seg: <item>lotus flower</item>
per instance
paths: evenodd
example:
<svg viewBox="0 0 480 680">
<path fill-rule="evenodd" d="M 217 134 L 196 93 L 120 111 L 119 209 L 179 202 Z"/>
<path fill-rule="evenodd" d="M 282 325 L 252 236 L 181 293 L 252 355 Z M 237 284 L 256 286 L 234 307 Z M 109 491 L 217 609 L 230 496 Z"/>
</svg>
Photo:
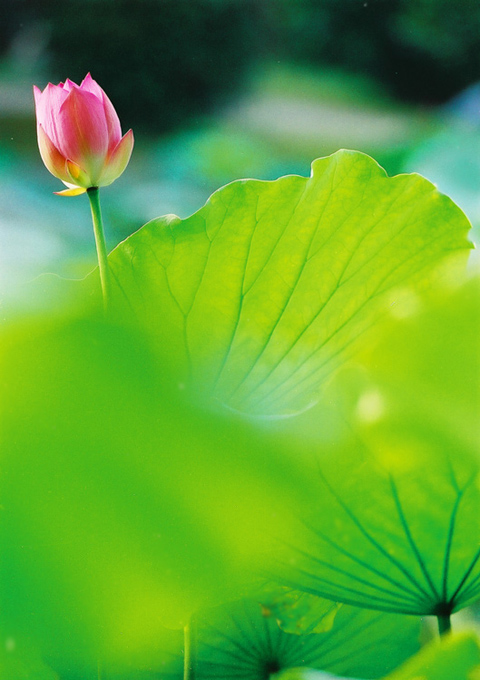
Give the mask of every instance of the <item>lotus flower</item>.
<svg viewBox="0 0 480 680">
<path fill-rule="evenodd" d="M 63 83 L 56 85 L 49 83 L 43 91 L 34 86 L 38 142 L 41 156 L 46 167 L 53 175 L 61 180 L 69 189 L 58 193 L 66 195 L 77 195 L 91 188 L 109 185 L 123 173 L 130 159 L 134 141 L 132 129 L 122 137 L 120 122 L 115 109 L 103 90 L 88 73 L 80 86 L 68 79 Z"/>
</svg>

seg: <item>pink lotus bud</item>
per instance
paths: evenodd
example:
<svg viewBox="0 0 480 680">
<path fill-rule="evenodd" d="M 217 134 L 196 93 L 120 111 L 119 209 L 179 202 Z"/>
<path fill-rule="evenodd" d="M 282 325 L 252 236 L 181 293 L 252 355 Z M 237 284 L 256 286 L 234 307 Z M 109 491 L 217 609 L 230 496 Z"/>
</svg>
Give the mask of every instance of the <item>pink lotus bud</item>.
<svg viewBox="0 0 480 680">
<path fill-rule="evenodd" d="M 132 129 L 122 136 L 119 118 L 112 104 L 101 87 L 88 74 L 79 86 L 70 80 L 56 85 L 49 83 L 43 91 L 34 86 L 38 142 L 41 156 L 46 167 L 53 175 L 61 180 L 69 189 L 59 193 L 70 195 L 82 193 L 89 188 L 109 185 L 123 173 L 130 159 L 134 141 Z"/>
</svg>

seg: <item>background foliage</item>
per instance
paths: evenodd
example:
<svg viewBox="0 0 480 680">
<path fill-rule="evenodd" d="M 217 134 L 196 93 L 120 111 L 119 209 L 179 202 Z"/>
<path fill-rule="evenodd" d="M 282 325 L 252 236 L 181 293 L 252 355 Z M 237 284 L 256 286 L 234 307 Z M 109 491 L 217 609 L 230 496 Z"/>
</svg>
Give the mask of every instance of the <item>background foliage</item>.
<svg viewBox="0 0 480 680">
<path fill-rule="evenodd" d="M 368 0 L 344 0 L 340 11 L 337 0 L 280 0 L 274 3 L 264 0 L 87 0 L 81 4 L 70 1 L 50 0 L 40 3 L 30 0 L 4 0 L 0 36 L 0 49 L 7 50 L 19 26 L 34 22 L 43 28 L 48 43 L 51 78 L 61 80 L 67 71 L 72 79 L 79 80 L 95 65 L 95 77 L 109 93 L 127 127 L 140 126 L 159 132 L 175 127 L 185 119 L 199 116 L 208 107 L 227 97 L 245 81 L 245 76 L 259 58 L 312 65 L 331 65 L 351 72 L 366 73 L 383 83 L 391 94 L 424 104 L 442 103 L 476 80 L 480 71 L 480 8 L 475 0 Z"/>
</svg>

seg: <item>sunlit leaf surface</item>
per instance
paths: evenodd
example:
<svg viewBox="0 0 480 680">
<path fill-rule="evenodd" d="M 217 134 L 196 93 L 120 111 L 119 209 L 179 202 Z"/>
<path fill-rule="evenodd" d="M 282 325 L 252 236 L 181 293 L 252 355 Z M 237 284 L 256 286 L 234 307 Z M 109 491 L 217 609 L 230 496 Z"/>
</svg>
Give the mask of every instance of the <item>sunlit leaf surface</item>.
<svg viewBox="0 0 480 680">
<path fill-rule="evenodd" d="M 477 276 L 457 287 L 443 286 L 427 297 L 413 296 L 410 305 L 410 313 L 401 318 L 392 317 L 383 327 L 383 331 L 362 355 L 362 365 L 368 370 L 368 385 L 359 400 L 358 415 L 363 427 L 375 427 L 377 422 L 395 420 L 400 430 L 404 427 L 429 428 L 451 443 L 452 448 L 470 453 L 480 461 L 480 354 L 479 350 L 480 326 L 480 278 Z"/>
<path fill-rule="evenodd" d="M 440 641 L 435 641 L 426 647 L 396 671 L 389 675 L 387 680 L 429 680 L 475 680 L 478 676 L 480 669 L 480 646 L 478 638 L 472 634 L 463 634 L 445 638 Z"/>
<path fill-rule="evenodd" d="M 215 192 L 203 208 L 184 221 L 172 216 L 152 221 L 118 247 L 109 258 L 119 290 L 118 295 L 132 315 L 144 322 L 157 344 L 195 387 L 235 409 L 252 413 L 274 414 L 294 412 L 311 405 L 321 384 L 393 300 L 386 301 L 386 293 L 425 274 L 449 252 L 469 249 L 466 235 L 470 226 L 463 213 L 428 181 L 416 175 L 403 175 L 391 178 L 369 157 L 357 152 L 342 151 L 313 163 L 311 177 L 288 176 L 272 182 L 249 180 L 235 182 Z"/>
</svg>

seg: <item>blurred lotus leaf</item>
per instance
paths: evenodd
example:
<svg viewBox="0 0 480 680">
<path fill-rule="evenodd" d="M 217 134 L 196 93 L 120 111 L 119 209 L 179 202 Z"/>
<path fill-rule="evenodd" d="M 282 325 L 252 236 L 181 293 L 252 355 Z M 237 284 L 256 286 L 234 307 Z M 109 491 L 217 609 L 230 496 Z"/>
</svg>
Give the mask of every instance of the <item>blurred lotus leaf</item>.
<svg viewBox="0 0 480 680">
<path fill-rule="evenodd" d="M 356 416 L 363 430 L 368 430 L 370 438 L 390 428 L 394 438 L 396 431 L 410 429 L 427 432 L 441 440 L 443 450 L 449 449 L 453 458 L 458 450 L 479 460 L 480 432 L 478 425 L 480 410 L 480 354 L 478 350 L 478 340 L 480 336 L 480 277 L 477 275 L 457 286 L 445 285 L 437 287 L 426 296 L 412 295 L 409 304 L 405 305 L 399 317 L 393 308 L 389 321 L 385 320 L 382 331 L 362 354 L 360 360 L 368 378 L 358 400 Z M 342 389 L 348 389 L 345 382 Z"/>
<path fill-rule="evenodd" d="M 466 633 L 447 637 L 429 644 L 416 655 L 395 671 L 387 676 L 384 680 L 475 680 L 480 669 L 480 648 L 478 637 L 471 633 Z M 308 668 L 299 668 L 279 673 L 274 680 L 342 680 L 339 676 L 335 676 Z M 347 680 L 354 680 L 350 676 Z"/>
<path fill-rule="evenodd" d="M 199 612 L 194 618 L 195 660 L 195 678 L 206 680 L 217 678 L 224 680 L 268 680 L 281 671 L 307 664 L 311 668 L 324 670 L 341 675 L 376 678 L 394 668 L 419 649 L 419 623 L 416 619 L 376 613 L 349 607 L 342 607 L 329 631 L 308 635 L 292 635 L 281 630 L 272 616 L 268 616 L 259 603 L 248 598 Z M 180 672 L 175 680 L 183 680 Z"/>
<path fill-rule="evenodd" d="M 480 511 L 480 494 L 477 463 L 455 451 L 449 443 L 426 432 L 397 431 L 393 437 L 381 439 L 373 455 L 359 438 L 345 443 L 343 450 L 336 443 L 335 453 L 319 461 L 316 485 L 305 496 L 303 531 L 299 530 L 284 571 L 287 581 L 292 587 L 333 600 L 384 611 L 445 617 L 477 600 L 480 594 L 480 526 L 478 522 Z"/>
<path fill-rule="evenodd" d="M 164 365 L 160 366 L 141 335 L 112 322 L 90 317 L 43 318 L 6 328 L 2 336 L 2 388 L 1 523 L 0 527 L 2 624 L 10 637 L 29 634 L 46 656 L 67 661 L 97 659 L 121 661 L 134 653 L 153 654 L 164 625 L 181 626 L 199 605 L 222 600 L 226 593 L 237 592 L 268 546 L 271 537 L 282 529 L 291 489 L 297 485 L 295 467 L 281 457 L 264 436 L 231 416 L 228 420 L 186 402 L 182 388 Z"/>
<path fill-rule="evenodd" d="M 0 680 L 61 680 L 55 671 L 45 663 L 35 645 L 30 642 L 27 636 L 14 636 L 5 632 L 5 629 L 0 629 Z"/>
<path fill-rule="evenodd" d="M 472 633 L 464 633 L 434 641 L 387 678 L 386 680 L 416 680 L 420 678 L 427 680 L 473 680 L 477 677 L 480 670 L 480 644 L 477 636 Z"/>
</svg>

